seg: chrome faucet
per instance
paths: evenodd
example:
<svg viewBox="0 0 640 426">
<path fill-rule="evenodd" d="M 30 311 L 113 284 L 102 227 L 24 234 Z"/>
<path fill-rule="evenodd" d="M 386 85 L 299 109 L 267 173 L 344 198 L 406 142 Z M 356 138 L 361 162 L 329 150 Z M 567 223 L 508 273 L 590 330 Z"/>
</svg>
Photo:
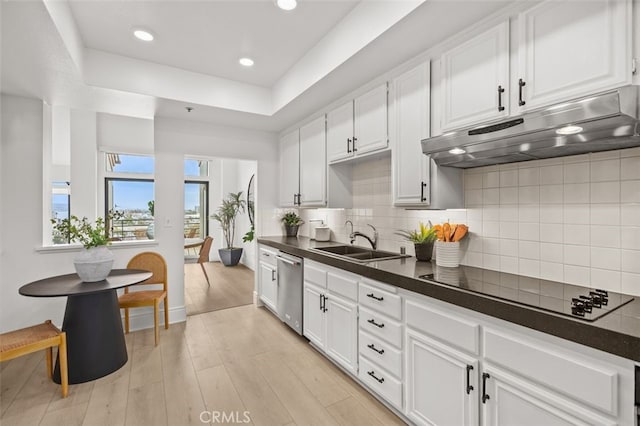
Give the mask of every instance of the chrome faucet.
<svg viewBox="0 0 640 426">
<path fill-rule="evenodd" d="M 366 224 L 373 229 L 373 239 L 368 236 L 367 235 L 357 231 L 353 233 L 353 224 L 352 227 L 352 231 L 349 236 L 350 240 L 351 240 L 351 244 L 353 244 L 358 236 L 365 238 L 370 244 L 373 250 L 376 250 L 377 248 L 378 239 L 379 235 L 376 229 L 373 225 L 369 224 Z"/>
</svg>

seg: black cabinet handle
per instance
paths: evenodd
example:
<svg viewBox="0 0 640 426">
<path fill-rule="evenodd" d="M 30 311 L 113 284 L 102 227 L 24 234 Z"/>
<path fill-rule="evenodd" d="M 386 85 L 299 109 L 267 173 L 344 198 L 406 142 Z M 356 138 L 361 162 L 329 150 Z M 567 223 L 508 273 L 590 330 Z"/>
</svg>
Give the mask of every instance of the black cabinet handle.
<svg viewBox="0 0 640 426">
<path fill-rule="evenodd" d="M 374 378 L 376 380 L 380 383 L 382 383 L 384 382 L 384 378 L 380 378 L 376 377 L 375 373 L 372 369 L 372 371 L 368 371 L 367 374 Z"/>
<path fill-rule="evenodd" d="M 483 373 L 482 376 L 482 404 L 486 403 L 486 401 L 490 399 L 490 397 L 486 392 L 486 382 L 490 377 L 491 376 L 487 373 Z"/>
<path fill-rule="evenodd" d="M 466 382 L 467 384 L 466 389 L 466 393 L 469 394 L 474 388 L 470 383 L 470 371 L 472 371 L 474 369 L 472 365 L 467 365 L 466 368 Z"/>
<path fill-rule="evenodd" d="M 427 185 L 426 182 L 422 181 L 421 184 L 421 192 L 420 201 L 425 203 L 426 199 L 424 195 L 424 191 Z"/>
<path fill-rule="evenodd" d="M 350 147 L 351 139 L 352 138 L 347 138 L 347 153 L 351 153 L 352 152 Z"/>
<path fill-rule="evenodd" d="M 319 297 L 320 303 L 320 310 L 323 311 L 324 294 L 323 296 L 322 293 Z"/>
<path fill-rule="evenodd" d="M 504 111 L 506 107 L 502 106 L 502 92 L 503 94 L 505 90 L 500 84 L 498 87 L 498 111 Z"/>
<path fill-rule="evenodd" d="M 384 349 L 376 349 L 374 345 L 375 344 L 368 344 L 367 347 L 381 355 L 385 353 Z"/>
<path fill-rule="evenodd" d="M 377 297 L 373 294 L 375 293 L 369 293 L 371 294 L 367 294 L 367 297 L 374 299 L 378 301 L 383 301 L 384 299 L 384 297 Z"/>
<path fill-rule="evenodd" d="M 323 312 L 327 312 L 328 310 L 328 308 L 326 306 L 326 302 L 328 299 L 328 297 L 323 295 L 323 301 L 324 299 L 323 306 Z"/>
<path fill-rule="evenodd" d="M 298 200 L 298 204 L 300 207 L 301 203 L 301 194 L 299 193 L 297 194 Z"/>
<path fill-rule="evenodd" d="M 276 279 L 275 275 L 276 271 L 274 270 L 272 270 L 272 281 L 275 281 Z"/>
<path fill-rule="evenodd" d="M 384 323 L 378 324 L 374 319 L 370 319 L 366 321 L 373 325 L 374 325 L 379 328 L 383 328 L 384 327 Z"/>
<path fill-rule="evenodd" d="M 526 83 L 523 79 L 519 79 L 518 83 L 519 87 L 519 106 L 522 106 L 526 104 L 526 103 L 523 99 L 523 88 L 526 84 Z"/>
<path fill-rule="evenodd" d="M 354 135 L 353 140 L 352 149 L 354 153 L 357 151 L 356 147 L 356 143 L 357 139 Z"/>
</svg>

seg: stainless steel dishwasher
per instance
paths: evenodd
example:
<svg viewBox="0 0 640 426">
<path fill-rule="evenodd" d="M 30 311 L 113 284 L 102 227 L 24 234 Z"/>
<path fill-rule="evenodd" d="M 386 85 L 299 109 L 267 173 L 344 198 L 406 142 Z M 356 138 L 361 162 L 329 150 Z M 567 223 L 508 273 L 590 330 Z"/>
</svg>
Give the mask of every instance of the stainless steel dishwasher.
<svg viewBox="0 0 640 426">
<path fill-rule="evenodd" d="M 277 309 L 278 315 L 282 321 L 294 330 L 301 335 L 303 330 L 302 326 L 303 318 L 302 310 L 303 300 L 303 259 L 280 251 L 276 257 L 277 261 L 278 281 L 277 304 Z"/>
</svg>

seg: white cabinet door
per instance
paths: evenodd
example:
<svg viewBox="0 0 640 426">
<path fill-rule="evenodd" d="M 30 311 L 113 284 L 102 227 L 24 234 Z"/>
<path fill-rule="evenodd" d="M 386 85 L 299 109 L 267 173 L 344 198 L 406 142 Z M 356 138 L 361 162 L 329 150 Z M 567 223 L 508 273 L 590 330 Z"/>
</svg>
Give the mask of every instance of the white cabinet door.
<svg viewBox="0 0 640 426">
<path fill-rule="evenodd" d="M 321 288 L 308 284 L 306 281 L 304 285 L 303 304 L 303 335 L 320 348 L 325 348 L 325 329 L 323 291 Z"/>
<path fill-rule="evenodd" d="M 392 156 L 394 199 L 394 205 L 416 205 L 429 203 L 429 164 L 427 156 L 422 155 L 421 140 L 429 136 L 430 100 L 429 94 L 430 82 L 430 64 L 427 62 L 401 75 L 393 80 L 390 89 L 390 97 L 392 104 L 390 111 L 390 135 L 393 147 Z"/>
<path fill-rule="evenodd" d="M 327 354 L 349 371 L 357 375 L 357 365 L 358 355 L 357 334 L 358 328 L 357 305 L 353 303 L 332 294 L 327 296 L 326 305 L 326 350 Z"/>
<path fill-rule="evenodd" d="M 304 206 L 326 206 L 326 148 L 325 125 L 325 117 L 322 116 L 300 128 L 300 204 Z"/>
<path fill-rule="evenodd" d="M 387 85 L 384 84 L 356 98 L 354 102 L 354 134 L 353 149 L 356 155 L 361 155 L 369 152 L 386 148 L 388 146 L 387 111 Z"/>
<path fill-rule="evenodd" d="M 328 162 L 332 162 L 354 156 L 353 155 L 354 116 L 353 105 L 353 100 L 327 113 L 327 154 Z"/>
<path fill-rule="evenodd" d="M 260 282 L 260 299 L 272 310 L 277 313 L 277 278 L 276 269 L 272 266 L 261 261 L 259 266 L 260 270 L 259 280 Z"/>
<path fill-rule="evenodd" d="M 287 207 L 295 206 L 297 202 L 297 195 L 299 192 L 299 164 L 300 160 L 299 145 L 299 131 L 296 130 L 282 137 L 280 144 L 280 206 Z"/>
<path fill-rule="evenodd" d="M 501 118 L 507 116 L 509 112 L 508 98 L 509 80 L 509 23 L 507 21 L 495 27 L 444 53 L 441 58 L 443 107 L 441 128 L 446 131 L 467 125 Z"/>
<path fill-rule="evenodd" d="M 552 426 L 566 426 L 607 425 L 612 426 L 617 423 L 608 419 L 533 384 L 502 371 L 489 366 L 484 369 L 483 374 L 488 376 L 480 380 L 485 382 L 486 398 L 481 402 L 484 426 L 501 426 L 512 425 L 535 426 L 539 425 Z"/>
<path fill-rule="evenodd" d="M 406 411 L 409 418 L 418 424 L 427 425 L 479 425 L 478 400 L 480 390 L 478 386 L 478 365 L 477 360 L 443 344 L 419 334 L 411 330 L 407 330 L 407 338 L 406 353 L 407 361 L 406 376 L 407 402 Z M 505 425 L 510 423 L 501 423 Z"/>
<path fill-rule="evenodd" d="M 522 79 L 525 84 L 522 88 L 522 100 L 526 103 L 520 107 L 516 98 L 514 107 L 515 113 L 555 102 L 569 99 L 630 83 L 631 79 L 631 6 L 628 0 L 595 0 L 576 3 L 550 0 L 521 13 L 519 17 L 518 79 L 512 83 L 514 94 L 519 90 L 518 80 Z"/>
</svg>

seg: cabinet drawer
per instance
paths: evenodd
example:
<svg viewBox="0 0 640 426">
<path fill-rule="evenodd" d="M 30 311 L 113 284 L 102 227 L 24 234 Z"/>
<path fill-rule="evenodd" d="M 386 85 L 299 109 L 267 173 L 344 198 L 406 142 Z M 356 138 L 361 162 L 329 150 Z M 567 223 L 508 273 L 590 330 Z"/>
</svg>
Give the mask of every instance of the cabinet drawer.
<svg viewBox="0 0 640 426">
<path fill-rule="evenodd" d="M 304 281 L 312 283 L 325 289 L 327 285 L 327 274 L 326 270 L 319 267 L 305 260 L 304 265 Z"/>
<path fill-rule="evenodd" d="M 598 365 L 576 354 L 562 352 L 531 341 L 526 341 L 484 328 L 484 359 L 504 367 L 536 382 L 542 383 L 547 387 L 558 391 L 566 395 L 612 415 L 616 415 L 618 410 L 618 375 L 616 371 L 608 369 L 604 366 Z"/>
<path fill-rule="evenodd" d="M 390 293 L 375 286 L 369 285 L 363 282 L 360 282 L 359 287 L 359 293 L 358 298 L 360 305 L 373 309 L 398 320 L 402 320 L 402 305 L 400 296 Z"/>
<path fill-rule="evenodd" d="M 455 347 L 462 349 L 474 354 L 479 354 L 479 324 L 457 318 L 450 313 L 431 308 L 407 299 L 405 306 L 406 324 L 410 327 L 448 343 Z"/>
<path fill-rule="evenodd" d="M 360 329 L 364 330 L 374 336 L 384 340 L 398 348 L 402 348 L 402 324 L 395 321 L 377 312 L 360 307 L 360 317 L 359 319 Z"/>
<path fill-rule="evenodd" d="M 263 262 L 270 265 L 274 267 L 278 266 L 277 265 L 276 255 L 278 254 L 278 251 L 263 247 L 262 246 L 259 250 L 259 261 Z"/>
<path fill-rule="evenodd" d="M 359 352 L 361 356 L 365 356 L 369 360 L 389 371 L 391 373 L 398 379 L 402 379 L 402 352 L 396 349 L 389 344 L 361 330 L 360 329 L 359 338 Z"/>
<path fill-rule="evenodd" d="M 390 374 L 383 369 L 377 366 L 361 356 L 359 359 L 359 378 L 364 383 L 372 390 L 378 394 L 391 404 L 402 410 L 402 382 L 396 379 Z"/>
<path fill-rule="evenodd" d="M 327 286 L 328 290 L 334 293 L 348 298 L 357 302 L 358 292 L 357 276 L 353 276 L 348 274 L 329 272 L 327 274 Z"/>
</svg>

